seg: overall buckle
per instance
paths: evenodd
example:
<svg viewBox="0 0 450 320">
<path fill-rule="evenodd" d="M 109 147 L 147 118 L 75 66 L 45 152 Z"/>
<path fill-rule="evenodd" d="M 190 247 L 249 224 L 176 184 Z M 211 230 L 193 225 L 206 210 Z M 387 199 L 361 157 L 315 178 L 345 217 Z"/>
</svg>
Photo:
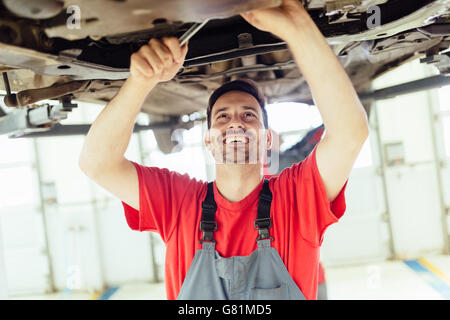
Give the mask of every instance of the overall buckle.
<svg viewBox="0 0 450 320">
<path fill-rule="evenodd" d="M 200 221 L 200 229 L 203 233 L 203 238 L 199 241 L 201 245 L 204 242 L 211 242 L 215 243 L 215 241 L 213 239 L 213 234 L 216 230 L 217 232 L 217 222 L 215 221 Z"/>
<path fill-rule="evenodd" d="M 271 235 L 270 237 L 269 229 L 264 228 L 262 229 L 258 229 L 259 234 L 257 238 L 257 240 L 261 240 L 270 239 L 272 242 L 274 239 Z"/>
<path fill-rule="evenodd" d="M 254 226 L 257 231 L 258 229 L 258 233 L 259 235 L 257 239 L 257 240 L 261 240 L 268 239 L 273 240 L 273 237 L 270 236 L 269 229 L 272 225 L 272 222 L 270 218 L 262 218 L 260 219 L 255 219 L 254 222 Z"/>
<path fill-rule="evenodd" d="M 254 222 L 254 228 L 257 230 L 264 228 L 269 228 L 273 225 L 272 224 L 271 218 L 263 218 L 259 219 L 255 219 Z"/>
<path fill-rule="evenodd" d="M 213 232 L 217 231 L 217 222 L 215 221 L 200 221 L 200 230 L 203 232 Z"/>
</svg>

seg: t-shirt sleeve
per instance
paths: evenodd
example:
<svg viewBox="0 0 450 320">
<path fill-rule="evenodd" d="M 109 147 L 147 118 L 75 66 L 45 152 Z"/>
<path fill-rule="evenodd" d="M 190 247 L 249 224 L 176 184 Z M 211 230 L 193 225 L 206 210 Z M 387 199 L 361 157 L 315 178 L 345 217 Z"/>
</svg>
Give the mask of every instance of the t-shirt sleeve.
<svg viewBox="0 0 450 320">
<path fill-rule="evenodd" d="M 177 223 L 179 210 L 190 184 L 195 183 L 195 180 L 190 178 L 187 174 L 182 175 L 176 172 L 171 171 L 155 167 L 148 167 L 132 162 L 136 169 L 139 181 L 139 211 L 130 206 L 126 203 L 122 202 L 126 220 L 130 228 L 134 230 L 145 231 L 154 231 L 159 233 L 164 242 L 168 241 Z"/>
<path fill-rule="evenodd" d="M 346 210 L 345 196 L 345 192 L 348 180 L 344 185 L 337 197 L 331 202 L 328 199 L 323 181 L 319 172 L 316 161 L 316 146 L 310 154 L 302 162 L 294 164 L 290 168 L 283 170 L 279 178 L 281 183 L 289 184 L 286 191 L 294 197 L 292 212 L 294 212 L 295 217 L 291 217 L 299 227 L 301 236 L 313 246 L 320 246 L 323 241 L 323 236 L 327 227 L 340 219 Z"/>
</svg>

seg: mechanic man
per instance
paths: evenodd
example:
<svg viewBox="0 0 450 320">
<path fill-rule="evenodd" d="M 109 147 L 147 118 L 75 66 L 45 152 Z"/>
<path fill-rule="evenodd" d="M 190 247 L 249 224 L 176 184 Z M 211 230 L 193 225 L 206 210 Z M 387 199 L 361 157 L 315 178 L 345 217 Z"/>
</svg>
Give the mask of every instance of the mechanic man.
<svg viewBox="0 0 450 320">
<path fill-rule="evenodd" d="M 251 24 L 261 30 L 270 32 L 286 42 L 309 85 L 324 122 L 326 130 L 325 136 L 305 160 L 286 169 L 278 176 L 267 180 L 263 179 L 261 150 L 269 150 L 272 138 L 262 94 L 252 81 L 238 81 L 225 84 L 211 95 L 208 108 L 208 129 L 204 141 L 216 161 L 216 180 L 210 184 L 164 169 L 143 166 L 128 160 L 124 157 L 132 132 L 135 120 L 148 93 L 160 82 L 172 79 L 184 62 L 187 46 L 180 47 L 177 38 L 152 39 L 131 57 L 130 76 L 113 100 L 104 108 L 89 130 L 79 161 L 80 167 L 89 177 L 122 200 L 127 222 L 133 230 L 158 232 L 166 244 L 165 275 L 167 299 L 316 299 L 317 293 L 319 252 L 325 229 L 340 218 L 345 210 L 345 189 L 347 180 L 355 160 L 368 136 L 367 117 L 350 80 L 333 52 L 307 12 L 297 0 L 285 0 L 280 7 L 255 10 L 241 15 Z M 256 156 L 249 151 L 255 146 L 259 149 Z"/>
</svg>

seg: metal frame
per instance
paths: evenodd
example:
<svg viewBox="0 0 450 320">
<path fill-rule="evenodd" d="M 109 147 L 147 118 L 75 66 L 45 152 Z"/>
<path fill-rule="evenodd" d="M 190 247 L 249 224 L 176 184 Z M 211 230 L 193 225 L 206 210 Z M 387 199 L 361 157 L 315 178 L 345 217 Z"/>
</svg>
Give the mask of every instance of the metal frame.
<svg viewBox="0 0 450 320">
<path fill-rule="evenodd" d="M 36 131 L 24 131 L 8 137 L 13 138 L 21 138 L 44 137 L 66 136 L 77 135 L 86 135 L 90 128 L 91 124 L 79 124 L 63 125 L 58 123 L 49 129 L 43 128 Z M 182 127 L 184 125 L 177 122 L 163 122 L 147 125 L 141 125 L 135 124 L 133 129 L 133 133 L 138 132 L 145 130 L 154 130 L 168 128 L 173 128 L 178 126 Z M 2 123 L 0 120 L 0 130 L 1 132 Z"/>
<path fill-rule="evenodd" d="M 382 182 L 383 195 L 385 204 L 385 212 L 383 217 L 388 226 L 389 238 L 389 245 L 390 259 L 393 260 L 399 259 L 396 252 L 393 233 L 392 224 L 387 187 L 386 174 L 386 165 L 385 160 L 384 149 L 381 140 L 381 136 L 379 126 L 378 106 L 372 105 L 371 109 L 373 114 L 375 126 L 371 128 L 376 131 L 376 137 L 379 160 L 379 164 L 380 174 Z"/>
<path fill-rule="evenodd" d="M 437 75 L 405 83 L 373 91 L 368 92 L 364 92 L 358 93 L 360 100 L 366 102 L 373 102 L 393 98 L 399 96 L 417 92 L 427 90 L 439 88 L 450 84 L 450 75 Z M 314 101 L 311 99 L 300 99 L 295 95 L 284 97 L 282 101 L 289 101 L 314 105 Z"/>
<path fill-rule="evenodd" d="M 403 95 L 442 87 L 450 84 L 450 76 L 442 75 L 437 75 L 426 78 L 409 82 L 402 84 L 381 89 L 370 92 L 359 94 L 361 100 L 365 102 L 372 102 L 391 98 Z M 20 134 L 13 137 L 33 137 L 56 136 L 79 135 L 86 135 L 91 125 L 86 124 L 74 125 L 66 125 L 56 124 L 51 128 L 44 131 L 36 132 L 28 132 L 24 131 Z M 169 122 L 163 122 L 150 124 L 146 126 L 136 124 L 133 129 L 133 132 L 138 132 L 144 130 L 152 130 L 166 128 L 175 128 L 178 126 L 182 127 L 184 124 L 174 121 Z M 23 126 L 24 119 L 21 120 L 20 115 L 11 114 L 7 115 L 5 119 L 0 118 L 0 131 L 7 132 L 8 128 L 13 132 L 14 126 L 7 118 L 9 116 L 15 119 L 17 124 Z M 296 100 L 291 96 L 293 102 L 305 103 L 310 105 L 314 104 L 313 100 Z"/>
<path fill-rule="evenodd" d="M 47 231 L 48 229 L 48 222 L 47 218 L 46 211 L 45 201 L 42 189 L 43 179 L 42 181 L 41 165 L 39 153 L 39 149 L 38 144 L 36 139 L 33 139 L 33 148 L 35 157 L 34 166 L 37 176 L 38 181 L 39 197 L 40 202 L 39 204 L 39 208 L 41 212 L 42 216 L 43 226 L 45 231 L 44 234 L 44 238 L 46 249 L 44 253 L 46 255 L 48 263 L 48 272 L 49 270 L 48 280 L 49 288 L 51 293 L 56 292 L 56 289 L 54 279 L 53 265 L 52 261 L 48 235 Z"/>
</svg>

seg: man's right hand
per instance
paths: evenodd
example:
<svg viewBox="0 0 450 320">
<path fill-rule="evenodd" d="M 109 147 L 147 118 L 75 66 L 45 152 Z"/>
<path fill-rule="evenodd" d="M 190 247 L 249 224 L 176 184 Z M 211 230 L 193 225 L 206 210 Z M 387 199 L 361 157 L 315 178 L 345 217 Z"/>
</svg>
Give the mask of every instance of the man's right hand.
<svg viewBox="0 0 450 320">
<path fill-rule="evenodd" d="M 150 88 L 160 82 L 171 80 L 176 74 L 183 64 L 188 50 L 187 43 L 181 47 L 178 39 L 174 37 L 165 37 L 160 40 L 155 38 L 150 39 L 147 45 L 142 46 L 139 50 L 131 55 L 130 64 L 130 77 L 133 83 L 140 86 Z"/>
</svg>

